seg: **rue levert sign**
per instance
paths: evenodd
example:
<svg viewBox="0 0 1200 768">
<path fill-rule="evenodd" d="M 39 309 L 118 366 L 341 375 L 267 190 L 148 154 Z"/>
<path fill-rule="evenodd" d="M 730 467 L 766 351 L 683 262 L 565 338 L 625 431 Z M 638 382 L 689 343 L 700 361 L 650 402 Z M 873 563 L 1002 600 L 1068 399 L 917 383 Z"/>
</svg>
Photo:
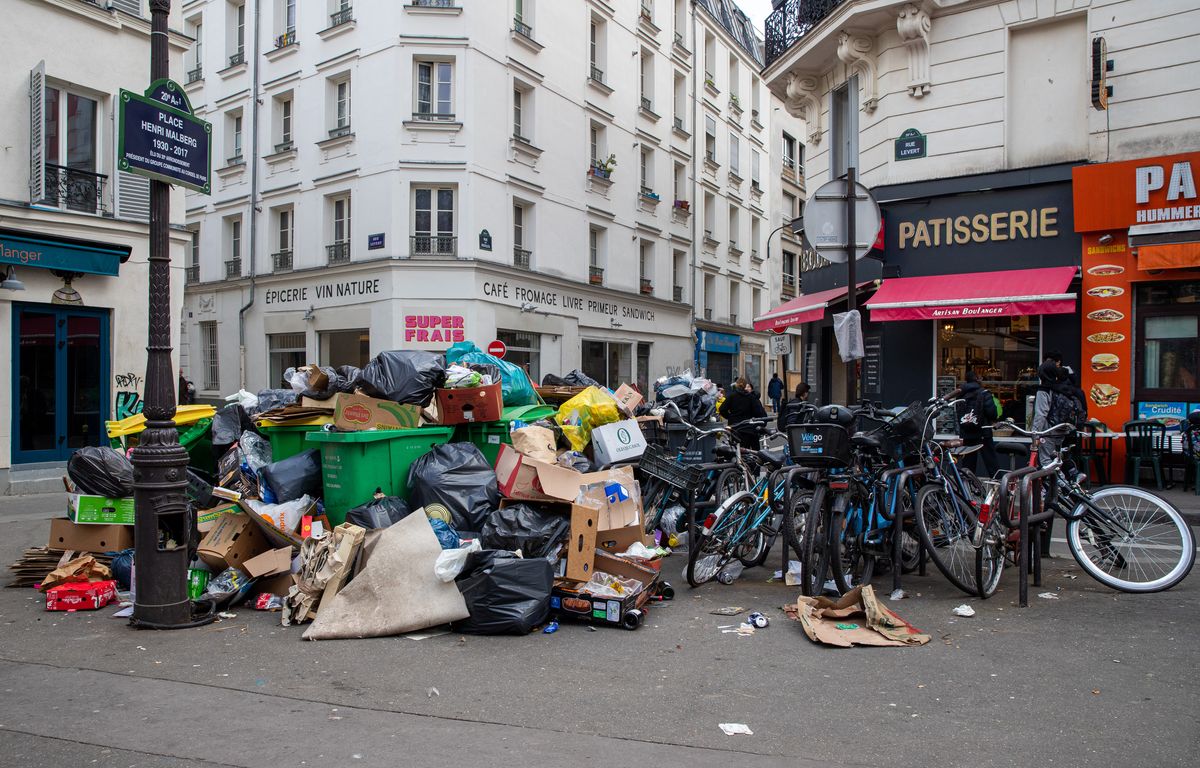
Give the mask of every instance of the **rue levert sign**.
<svg viewBox="0 0 1200 768">
<path fill-rule="evenodd" d="M 210 193 L 211 153 L 211 124 L 194 116 L 189 102 L 182 88 L 170 79 L 157 80 L 141 95 L 123 89 L 119 90 L 118 169 L 206 194 Z"/>
<path fill-rule="evenodd" d="M 924 158 L 926 154 L 927 144 L 927 137 L 915 129 L 910 128 L 904 131 L 895 142 L 895 160 L 900 161 Z"/>
</svg>

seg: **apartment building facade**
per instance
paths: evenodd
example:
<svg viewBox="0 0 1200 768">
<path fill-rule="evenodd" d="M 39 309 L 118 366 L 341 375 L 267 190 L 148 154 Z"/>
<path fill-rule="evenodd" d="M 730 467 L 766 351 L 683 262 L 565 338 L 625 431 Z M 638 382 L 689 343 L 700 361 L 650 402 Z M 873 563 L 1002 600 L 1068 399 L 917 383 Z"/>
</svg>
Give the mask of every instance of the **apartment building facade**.
<svg viewBox="0 0 1200 768">
<path fill-rule="evenodd" d="M 148 265 L 148 181 L 116 170 L 117 95 L 120 88 L 141 92 L 148 87 L 150 36 L 149 12 L 143 0 L 121 0 L 101 4 L 67 0 L 16 0 L 5 4 L 6 23 L 0 31 L 0 44 L 5 52 L 0 123 L 0 251 L 0 358 L 9 360 L 11 386 L 0 387 L 0 493 L 26 493 L 59 487 L 64 461 L 79 447 L 106 444 L 104 421 L 140 412 L 146 366 Z M 171 231 L 173 317 L 182 309 L 184 234 Z M 168 42 L 172 72 L 182 75 L 182 56 L 190 41 L 173 31 Z M 172 221 L 183 222 L 182 193 L 172 197 Z M 170 27 L 180 28 L 176 14 Z"/>
<path fill-rule="evenodd" d="M 723 3 L 657 0 L 634 3 L 442 0 L 327 2 L 195 0 L 182 6 L 183 29 L 197 41 L 187 55 L 185 84 L 193 104 L 214 126 L 214 157 L 222 158 L 211 197 L 187 196 L 187 220 L 193 236 L 184 319 L 194 353 L 190 373 L 203 395 L 278 384 L 284 368 L 303 361 L 358 365 L 380 350 L 400 348 L 444 349 L 457 340 L 501 341 L 535 378 L 579 368 L 611 386 L 629 380 L 645 386 L 664 372 L 696 367 L 698 347 L 691 306 L 707 295 L 698 271 L 698 174 L 695 46 L 706 7 L 729 10 Z M 722 195 L 721 238 L 735 223 L 737 248 L 708 255 L 710 272 L 743 287 L 724 287 L 719 312 L 723 333 L 749 334 L 754 301 L 764 302 L 771 268 L 763 256 L 771 190 L 764 189 L 756 213 L 750 193 L 752 131 L 761 131 L 761 167 L 767 168 L 766 126 L 751 128 L 749 104 L 758 69 L 747 61 L 738 71 L 744 102 L 738 142 L 744 212 L 732 219 L 724 177 L 708 185 Z M 722 115 L 722 134 L 735 129 Z"/>
</svg>

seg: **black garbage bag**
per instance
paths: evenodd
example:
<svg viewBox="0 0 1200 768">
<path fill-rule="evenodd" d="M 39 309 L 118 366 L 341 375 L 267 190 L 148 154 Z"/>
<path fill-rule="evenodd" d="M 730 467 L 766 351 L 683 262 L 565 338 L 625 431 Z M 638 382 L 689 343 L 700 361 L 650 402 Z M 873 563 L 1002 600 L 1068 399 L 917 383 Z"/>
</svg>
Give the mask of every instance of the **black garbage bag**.
<svg viewBox="0 0 1200 768">
<path fill-rule="evenodd" d="M 319 449 L 309 449 L 286 459 L 263 466 L 259 471 L 260 482 L 269 488 L 274 497 L 273 503 L 282 503 L 300 498 L 306 494 L 319 499 L 323 494 L 323 486 L 321 456 Z"/>
<path fill-rule="evenodd" d="M 222 456 L 233 443 L 237 442 L 242 434 L 247 431 L 257 434 L 261 434 L 254 424 L 253 420 L 240 404 L 233 403 L 218 410 L 213 418 L 210 432 L 214 453 L 218 457 Z"/>
<path fill-rule="evenodd" d="M 356 384 L 366 394 L 372 397 L 425 407 L 432 401 L 435 389 L 442 386 L 445 380 L 445 361 L 444 356 L 429 352 L 412 350 L 382 351 L 363 368 Z"/>
<path fill-rule="evenodd" d="M 408 478 L 410 507 L 419 508 L 424 507 L 429 514 L 436 505 L 448 511 L 451 525 L 455 530 L 465 532 L 479 532 L 487 519 L 499 505 L 500 497 L 496 476 L 492 467 L 476 446 L 470 443 L 451 443 L 434 447 L 412 464 Z"/>
<path fill-rule="evenodd" d="M 346 516 L 346 522 L 371 530 L 387 528 L 408 516 L 412 511 L 406 502 L 398 497 L 384 496 L 349 510 Z"/>
<path fill-rule="evenodd" d="M 700 390 L 686 393 L 666 400 L 677 405 L 684 420 L 691 424 L 702 424 L 712 419 L 716 414 L 716 396 Z M 674 409 L 666 408 L 664 415 L 664 419 L 669 422 L 678 422 L 680 414 L 676 414 Z"/>
<path fill-rule="evenodd" d="M 578 369 L 574 369 L 562 378 L 568 386 L 583 387 L 595 386 L 600 387 L 604 386 Z"/>
<path fill-rule="evenodd" d="M 548 618 L 550 595 L 553 583 L 553 567 L 546 559 L 518 559 L 509 552 L 485 550 L 469 554 L 466 566 L 455 580 L 470 613 L 470 618 L 450 625 L 454 631 L 473 634 L 526 634 Z"/>
<path fill-rule="evenodd" d="M 134 563 L 134 555 L 135 551 L 132 547 L 120 551 L 114 554 L 111 559 L 110 568 L 113 578 L 117 583 L 118 589 L 123 590 L 129 590 L 131 586 L 132 570 Z"/>
<path fill-rule="evenodd" d="M 500 367 L 495 365 L 482 363 L 471 363 L 466 366 L 467 368 L 482 375 L 490 376 L 490 380 L 493 384 L 502 382 L 503 376 Z"/>
<path fill-rule="evenodd" d="M 567 382 L 562 378 L 553 374 L 546 374 L 543 378 L 541 384 L 543 386 L 569 386 Z"/>
<path fill-rule="evenodd" d="M 355 383 L 361 376 L 362 369 L 356 366 L 350 365 L 343 365 L 335 369 L 338 375 L 338 382 L 334 388 L 336 392 L 352 393 L 356 385 Z"/>
<path fill-rule="evenodd" d="M 115 498 L 133 496 L 133 467 L 124 454 L 112 448 L 104 446 L 90 446 L 78 449 L 69 459 L 67 468 L 68 476 L 77 487 L 80 493 Z"/>
<path fill-rule="evenodd" d="M 570 520 L 566 516 L 538 509 L 526 504 L 514 504 L 495 510 L 483 524 L 481 535 L 481 545 L 488 549 L 519 551 L 527 558 L 543 558 L 555 554 L 559 545 L 570 534 Z"/>
<path fill-rule="evenodd" d="M 257 393 L 258 403 L 249 413 L 250 417 L 262 413 L 296 403 L 298 399 L 297 393 L 291 389 L 266 389 Z"/>
</svg>

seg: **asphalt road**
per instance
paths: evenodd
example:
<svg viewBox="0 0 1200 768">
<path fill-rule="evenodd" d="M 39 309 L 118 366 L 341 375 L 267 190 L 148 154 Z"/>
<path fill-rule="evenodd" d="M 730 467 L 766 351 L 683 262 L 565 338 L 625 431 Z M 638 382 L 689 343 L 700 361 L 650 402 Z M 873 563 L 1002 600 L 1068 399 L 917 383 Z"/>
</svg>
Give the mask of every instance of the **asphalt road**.
<svg viewBox="0 0 1200 768">
<path fill-rule="evenodd" d="M 1191 766 L 1200 743 L 1200 581 L 1195 574 L 1169 593 L 1138 596 L 1115 593 L 1089 580 L 1063 550 L 1048 565 L 1043 589 L 1059 599 L 1034 598 L 1026 610 L 1015 607 L 1015 575 L 1008 573 L 997 597 L 983 602 L 955 592 L 937 575 L 907 578 L 910 597 L 891 606 L 934 639 L 917 648 L 833 649 L 813 645 L 778 608 L 796 597 L 796 588 L 764 583 L 769 573 L 749 570 L 737 584 L 689 590 L 682 577 L 683 557 L 673 557 L 665 566 L 680 595 L 653 610 L 637 632 L 564 625 L 556 634 L 490 638 L 445 636 L 303 643 L 299 629 L 278 626 L 278 615 L 238 608 L 236 618 L 196 630 L 157 633 L 133 631 L 109 609 L 91 613 L 47 613 L 34 590 L 0 591 L 0 763 L 24 766 L 393 766 L 652 764 L 658 766 L 1026 766 Z M 48 517 L 63 508 L 62 495 L 0 499 L 0 559 L 9 563 L 23 547 L 44 542 Z M 730 604 L 768 613 L 773 623 L 750 638 L 721 633 L 733 620 L 709 612 Z M 754 736 L 724 736 L 721 722 L 746 723 Z M 975 618 L 957 618 L 950 610 L 964 601 L 976 607 Z"/>
</svg>

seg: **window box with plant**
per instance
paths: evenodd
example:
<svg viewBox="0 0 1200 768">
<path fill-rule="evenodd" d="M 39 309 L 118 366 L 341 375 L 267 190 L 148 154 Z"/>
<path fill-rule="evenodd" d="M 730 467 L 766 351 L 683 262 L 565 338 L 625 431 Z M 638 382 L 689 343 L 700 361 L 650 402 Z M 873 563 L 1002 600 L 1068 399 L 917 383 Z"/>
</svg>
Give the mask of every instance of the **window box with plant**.
<svg viewBox="0 0 1200 768">
<path fill-rule="evenodd" d="M 719 92 L 715 82 L 714 74 L 706 72 L 705 74 L 704 85 L 707 91 L 712 95 L 716 96 Z"/>
<path fill-rule="evenodd" d="M 610 179 L 611 175 L 617 164 L 614 154 L 610 154 L 606 160 L 592 159 L 589 169 L 589 174 L 595 177 L 603 179 Z"/>
<path fill-rule="evenodd" d="M 678 199 L 674 201 L 673 207 L 676 209 L 687 212 L 690 212 L 690 202 L 686 200 L 680 200 Z"/>
<path fill-rule="evenodd" d="M 735 94 L 730 95 L 730 103 L 729 101 L 730 110 L 740 115 L 743 111 L 741 107 L 739 97 Z"/>
<path fill-rule="evenodd" d="M 647 278 L 640 278 L 640 295 L 653 295 L 653 285 L 651 280 Z"/>
<path fill-rule="evenodd" d="M 592 265 L 594 266 L 589 266 L 589 283 L 592 285 L 603 285 L 604 273 L 604 269 L 601 267 Z"/>
<path fill-rule="evenodd" d="M 660 195 L 651 189 L 643 186 L 640 191 L 641 197 L 656 203 L 661 200 Z"/>
</svg>

